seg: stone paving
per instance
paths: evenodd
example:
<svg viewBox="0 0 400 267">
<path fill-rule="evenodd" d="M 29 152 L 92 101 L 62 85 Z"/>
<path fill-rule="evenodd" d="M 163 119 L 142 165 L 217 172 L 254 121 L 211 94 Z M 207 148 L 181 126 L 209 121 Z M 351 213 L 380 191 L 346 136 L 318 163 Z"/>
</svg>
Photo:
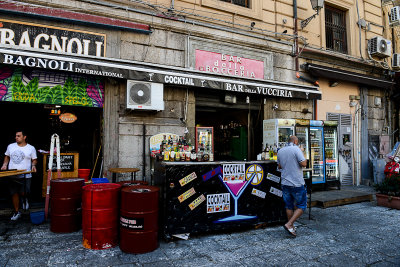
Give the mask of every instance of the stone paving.
<svg viewBox="0 0 400 267">
<path fill-rule="evenodd" d="M 377 206 L 373 201 L 323 209 L 312 208 L 312 220 L 308 220 L 308 213 L 304 214 L 297 225 L 298 238 L 290 238 L 282 227 L 276 225 L 263 228 L 229 233 L 193 236 L 188 240 L 175 240 L 169 243 L 161 241 L 158 249 L 150 253 L 137 255 L 122 253 L 118 247 L 105 250 L 87 250 L 82 245 L 82 232 L 63 234 L 56 234 L 49 231 L 49 224 L 44 224 L 37 226 L 30 224 L 27 213 L 19 222 L 11 223 L 5 215 L 0 215 L 0 266 L 400 266 L 400 211 Z"/>
</svg>

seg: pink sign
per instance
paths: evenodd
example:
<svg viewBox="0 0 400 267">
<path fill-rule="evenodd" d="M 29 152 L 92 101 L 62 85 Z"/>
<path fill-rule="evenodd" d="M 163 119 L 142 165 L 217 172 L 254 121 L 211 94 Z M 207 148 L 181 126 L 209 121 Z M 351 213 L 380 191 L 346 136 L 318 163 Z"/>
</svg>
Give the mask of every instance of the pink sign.
<svg viewBox="0 0 400 267">
<path fill-rule="evenodd" d="M 200 50 L 195 50 L 195 64 L 196 70 L 227 75 L 235 76 L 240 77 L 253 78 L 264 79 L 264 62 L 262 61 L 252 59 L 244 58 L 237 56 L 218 53 Z"/>
</svg>

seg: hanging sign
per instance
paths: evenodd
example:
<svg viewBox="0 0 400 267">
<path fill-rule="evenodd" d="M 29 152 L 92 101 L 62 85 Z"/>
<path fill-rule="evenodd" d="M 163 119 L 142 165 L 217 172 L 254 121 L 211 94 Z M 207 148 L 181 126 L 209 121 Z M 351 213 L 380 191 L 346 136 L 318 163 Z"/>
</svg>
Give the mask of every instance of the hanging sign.
<svg viewBox="0 0 400 267">
<path fill-rule="evenodd" d="M 64 113 L 59 116 L 59 117 L 62 122 L 67 123 L 72 123 L 76 121 L 77 120 L 77 116 L 71 113 Z"/>
</svg>

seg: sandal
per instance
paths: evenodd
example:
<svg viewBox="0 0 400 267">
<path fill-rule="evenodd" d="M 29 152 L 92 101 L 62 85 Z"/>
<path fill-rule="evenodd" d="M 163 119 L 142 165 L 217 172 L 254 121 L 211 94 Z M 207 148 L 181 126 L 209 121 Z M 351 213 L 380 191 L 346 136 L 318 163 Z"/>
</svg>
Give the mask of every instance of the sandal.
<svg viewBox="0 0 400 267">
<path fill-rule="evenodd" d="M 289 228 L 284 225 L 283 226 L 284 228 L 291 236 L 296 237 L 296 233 L 295 228 Z"/>
</svg>

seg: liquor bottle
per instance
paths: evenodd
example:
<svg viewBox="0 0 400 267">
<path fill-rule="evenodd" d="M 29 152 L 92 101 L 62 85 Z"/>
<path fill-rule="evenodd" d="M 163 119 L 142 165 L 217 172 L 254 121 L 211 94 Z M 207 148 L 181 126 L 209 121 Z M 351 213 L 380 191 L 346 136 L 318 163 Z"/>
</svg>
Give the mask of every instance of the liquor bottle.
<svg viewBox="0 0 400 267">
<path fill-rule="evenodd" d="M 272 146 L 270 146 L 269 149 L 269 160 L 273 160 L 274 155 Z"/>
<path fill-rule="evenodd" d="M 171 151 L 168 150 L 164 151 L 164 161 L 169 161 L 170 152 Z"/>
<path fill-rule="evenodd" d="M 262 152 L 261 155 L 261 160 L 265 160 L 266 158 L 266 147 L 265 147 Z"/>
<path fill-rule="evenodd" d="M 270 151 L 268 146 L 266 144 L 265 152 L 265 156 L 264 160 L 269 160 L 270 156 Z"/>
<path fill-rule="evenodd" d="M 186 148 L 185 155 L 185 159 L 186 161 L 190 161 L 191 159 L 191 153 L 190 148 L 188 145 Z"/>
<path fill-rule="evenodd" d="M 197 159 L 196 151 L 193 145 L 191 152 L 191 156 L 190 157 L 191 161 L 196 161 Z"/>
<path fill-rule="evenodd" d="M 277 148 L 276 143 L 274 143 L 273 150 L 273 160 L 277 160 Z"/>
<path fill-rule="evenodd" d="M 176 148 L 175 155 L 175 161 L 180 161 L 180 150 L 179 152 L 178 148 Z"/>
</svg>

